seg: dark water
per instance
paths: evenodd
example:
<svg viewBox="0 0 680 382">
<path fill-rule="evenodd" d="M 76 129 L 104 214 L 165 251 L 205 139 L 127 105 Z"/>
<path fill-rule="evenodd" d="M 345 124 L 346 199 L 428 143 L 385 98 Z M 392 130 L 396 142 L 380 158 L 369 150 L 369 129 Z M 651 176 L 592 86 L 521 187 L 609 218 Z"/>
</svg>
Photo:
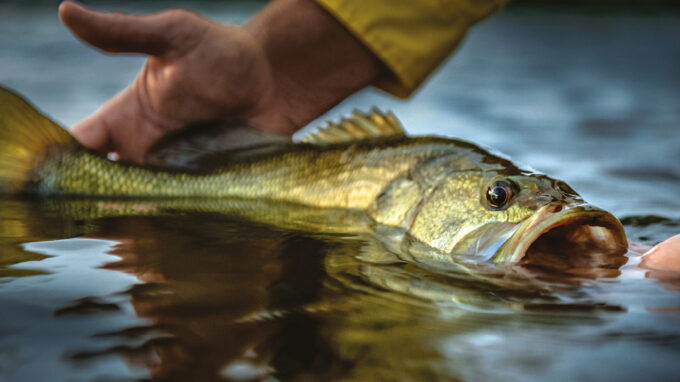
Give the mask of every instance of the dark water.
<svg viewBox="0 0 680 382">
<path fill-rule="evenodd" d="M 159 216 L 127 216 L 96 219 L 29 201 L 3 200 L 0 208 L 0 381 L 257 380 L 680 380 L 680 280 L 677 275 L 650 272 L 638 267 L 639 257 L 630 252 L 627 264 L 606 277 L 568 282 L 560 279 L 539 283 L 522 280 L 505 287 L 459 273 L 393 261 L 376 240 L 359 234 L 311 234 L 247 221 L 229 214 L 172 212 Z M 457 136 L 491 146 L 519 161 L 567 181 L 588 200 L 622 217 L 629 237 L 650 245 L 680 231 L 680 20 L 679 14 L 661 9 L 638 13 L 624 9 L 615 12 L 518 8 L 507 10 L 477 28 L 462 48 L 412 100 L 397 101 L 370 89 L 349 99 L 326 117 L 373 105 L 393 109 L 411 133 Z M 84 117 L 133 78 L 142 61 L 139 57 L 111 58 L 80 46 L 59 25 L 54 8 L 0 4 L 0 83 L 18 90 L 66 126 Z M 260 4 L 183 4 L 223 21 L 243 22 Z M 107 6 L 114 9 L 141 10 L 140 6 Z"/>
</svg>

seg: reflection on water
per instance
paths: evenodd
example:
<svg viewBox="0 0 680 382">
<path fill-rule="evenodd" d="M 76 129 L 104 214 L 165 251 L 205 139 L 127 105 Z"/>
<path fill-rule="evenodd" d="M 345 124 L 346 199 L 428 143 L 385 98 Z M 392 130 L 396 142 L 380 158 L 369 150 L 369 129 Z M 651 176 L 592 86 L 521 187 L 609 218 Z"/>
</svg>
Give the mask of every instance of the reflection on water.
<svg viewBox="0 0 680 382">
<path fill-rule="evenodd" d="M 157 210 L 143 204 L 115 204 L 41 203 L 3 199 L 0 212 L 0 381 L 255 380 L 679 380 L 677 361 L 680 357 L 680 281 L 676 275 L 640 269 L 638 255 L 629 252 L 626 264 L 584 278 L 512 269 L 430 267 L 404 262 L 370 237 L 354 233 L 351 214 L 336 213 L 332 226 L 314 210 L 302 211 L 305 221 L 318 223 L 316 233 L 302 233 L 292 224 L 260 224 L 277 205 L 262 204 L 254 213 L 234 214 L 237 205 L 224 201 L 229 215 L 194 204 L 194 212 L 178 212 L 169 204 Z M 452 59 L 409 102 L 398 101 L 368 89 L 340 104 L 329 116 L 375 105 L 393 109 L 411 133 L 451 135 L 494 146 L 517 159 L 565 180 L 592 202 L 621 216 L 630 238 L 651 244 L 680 231 L 679 166 L 680 89 L 677 84 L 680 53 L 678 13 L 659 10 L 641 16 L 624 9 L 592 15 L 572 10 L 513 8 L 479 26 Z M 133 78 L 142 62 L 138 56 L 113 59 L 81 46 L 58 24 L 54 7 L 25 7 L 17 3 L 0 3 L 0 83 L 20 91 L 52 116 L 68 125 L 87 115 Z M 180 5 L 200 11 L 221 21 L 244 22 L 262 3 L 185 2 Z M 116 10 L 150 11 L 176 4 L 150 2 L 115 6 Z"/>
<path fill-rule="evenodd" d="M 158 380 L 303 380 L 486 379 L 533 380 L 657 376 L 679 376 L 674 363 L 680 353 L 680 332 L 677 312 L 658 313 L 654 310 L 680 307 L 677 293 L 663 289 L 674 285 L 645 278 L 634 255 L 618 277 L 569 283 L 515 279 L 510 288 L 450 271 L 437 271 L 397 260 L 372 238 L 353 234 L 310 234 L 251 222 L 233 216 L 210 213 L 186 213 L 161 216 L 128 216 L 74 221 L 34 202 L 2 201 L 0 207 L 7 222 L 0 231 L 3 272 L 29 270 L 40 274 L 5 273 L 0 289 L 3 312 L 0 324 L 0 373 L 12 380 L 47 380 L 54 375 L 81 380 L 153 379 Z M 40 236 L 45 225 L 71 228 Z M 18 245 L 19 237 L 45 240 Z"/>
</svg>

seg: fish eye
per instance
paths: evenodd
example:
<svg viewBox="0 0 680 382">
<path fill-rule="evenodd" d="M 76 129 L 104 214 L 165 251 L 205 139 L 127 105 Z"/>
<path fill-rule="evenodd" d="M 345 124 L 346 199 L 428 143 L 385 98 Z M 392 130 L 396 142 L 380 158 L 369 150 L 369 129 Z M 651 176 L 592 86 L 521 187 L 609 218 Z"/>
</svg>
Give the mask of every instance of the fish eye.
<svg viewBox="0 0 680 382">
<path fill-rule="evenodd" d="M 494 182 L 488 189 L 486 194 L 487 200 L 490 206 L 496 209 L 501 208 L 506 205 L 513 195 L 512 188 L 508 182 L 503 180 L 499 180 Z"/>
</svg>

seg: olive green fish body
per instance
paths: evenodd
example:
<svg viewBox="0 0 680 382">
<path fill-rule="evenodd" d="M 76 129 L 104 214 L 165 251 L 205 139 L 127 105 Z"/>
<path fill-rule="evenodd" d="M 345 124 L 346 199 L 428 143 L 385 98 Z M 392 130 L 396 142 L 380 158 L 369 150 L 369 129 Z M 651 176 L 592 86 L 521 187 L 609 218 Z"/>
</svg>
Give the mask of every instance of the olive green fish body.
<svg viewBox="0 0 680 382">
<path fill-rule="evenodd" d="M 429 174 L 423 170 L 433 167 L 432 159 L 447 159 L 447 165 L 472 171 L 474 164 L 470 161 L 471 149 L 453 140 L 438 138 L 399 138 L 394 139 L 322 146 L 302 143 L 285 145 L 264 155 L 240 155 L 227 164 L 197 171 L 188 171 L 163 168 L 148 168 L 111 161 L 82 149 L 63 153 L 33 171 L 24 191 L 48 195 L 123 197 L 232 197 L 273 199 L 319 207 L 331 207 L 367 209 L 387 186 L 399 177 L 419 176 L 422 184 L 434 182 L 441 174 Z"/>
<path fill-rule="evenodd" d="M 32 176 L 30 187 L 43 195 L 79 195 L 113 197 L 232 197 L 267 198 L 323 207 L 365 208 L 391 179 L 412 167 L 420 160 L 447 148 L 442 146 L 424 147 L 404 142 L 388 145 L 381 143 L 374 145 L 349 144 L 321 147 L 310 144 L 291 144 L 265 156 L 247 155 L 236 158 L 230 163 L 198 171 L 183 171 L 164 168 L 148 168 L 111 161 L 82 150 L 64 153 L 58 158 L 37 169 Z"/>
<path fill-rule="evenodd" d="M 172 166 L 148 167 L 116 162 L 94 155 L 77 144 L 70 135 L 11 92 L 0 89 L 0 193 L 31 193 L 46 197 L 60 196 L 97 198 L 109 200 L 153 199 L 189 202 L 183 204 L 221 205 L 225 199 L 237 199 L 280 203 L 281 208 L 266 207 L 257 213 L 267 220 L 314 220 L 318 209 L 363 211 L 377 232 L 382 227 L 389 227 L 399 246 L 417 257 L 423 257 L 410 244 L 419 243 L 433 250 L 423 256 L 447 259 L 452 254 L 477 255 L 500 262 L 517 262 L 543 233 L 568 221 L 601 226 L 613 233 L 606 238 L 620 244 L 626 239 L 617 219 L 601 210 L 574 210 L 567 216 L 561 210 L 583 205 L 583 200 L 564 182 L 517 168 L 511 162 L 464 141 L 433 137 L 407 137 L 394 117 L 374 111 L 369 114 L 355 113 L 354 117 L 307 135 L 300 143 L 264 143 L 208 155 L 196 169 Z M 296 217 L 285 212 L 295 208 L 308 209 Z M 593 229 L 591 236 L 605 238 L 603 233 Z M 342 212 L 330 214 L 345 222 Z M 573 230 L 572 235 L 587 233 Z"/>
</svg>

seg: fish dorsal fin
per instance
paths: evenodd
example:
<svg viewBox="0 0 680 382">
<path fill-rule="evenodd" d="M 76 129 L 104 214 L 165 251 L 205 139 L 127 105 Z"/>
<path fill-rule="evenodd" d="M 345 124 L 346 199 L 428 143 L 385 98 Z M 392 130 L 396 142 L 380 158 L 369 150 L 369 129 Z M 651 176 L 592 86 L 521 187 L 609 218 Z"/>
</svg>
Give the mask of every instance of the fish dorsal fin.
<svg viewBox="0 0 680 382">
<path fill-rule="evenodd" d="M 390 112 L 384 113 L 374 107 L 369 113 L 363 113 L 355 110 L 350 118 L 344 118 L 338 123 L 328 121 L 326 127 L 320 127 L 308 134 L 301 137 L 298 142 L 318 144 L 329 144 L 355 141 L 378 138 L 392 138 L 405 136 L 405 131 L 395 116 Z"/>
<path fill-rule="evenodd" d="M 289 143 L 291 138 L 281 135 L 267 132 L 238 123 L 231 124 L 211 124 L 191 127 L 165 137 L 155 144 L 147 153 L 144 160 L 145 164 L 162 167 L 169 167 L 189 169 L 203 167 L 207 159 L 259 146 L 277 143 Z"/>
</svg>

